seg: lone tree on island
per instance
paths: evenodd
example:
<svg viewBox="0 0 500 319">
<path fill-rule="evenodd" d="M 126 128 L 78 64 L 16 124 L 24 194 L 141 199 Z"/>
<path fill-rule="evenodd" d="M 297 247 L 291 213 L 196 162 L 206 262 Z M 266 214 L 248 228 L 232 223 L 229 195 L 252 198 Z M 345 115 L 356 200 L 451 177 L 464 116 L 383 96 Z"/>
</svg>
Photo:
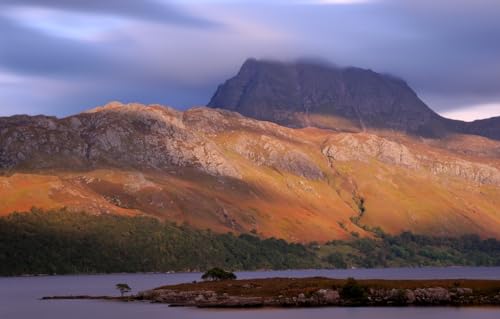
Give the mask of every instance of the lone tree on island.
<svg viewBox="0 0 500 319">
<path fill-rule="evenodd" d="M 207 271 L 203 274 L 201 278 L 204 280 L 212 281 L 233 280 L 237 279 L 236 275 L 234 273 L 226 271 L 220 268 L 216 267 Z"/>
<path fill-rule="evenodd" d="M 123 283 L 120 283 L 116 284 L 116 289 L 117 289 L 120 291 L 122 298 L 126 292 L 127 293 L 131 291 L 131 288 L 127 285 L 129 284 Z"/>
</svg>

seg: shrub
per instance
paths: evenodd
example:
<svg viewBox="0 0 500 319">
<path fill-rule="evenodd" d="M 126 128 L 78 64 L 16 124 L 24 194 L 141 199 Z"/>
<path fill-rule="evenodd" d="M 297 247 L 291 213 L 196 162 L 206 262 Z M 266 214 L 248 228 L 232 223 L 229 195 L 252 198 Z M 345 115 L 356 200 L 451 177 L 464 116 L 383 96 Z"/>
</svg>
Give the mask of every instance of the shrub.
<svg viewBox="0 0 500 319">
<path fill-rule="evenodd" d="M 116 285 L 116 289 L 117 289 L 120 291 L 122 298 L 126 292 L 127 293 L 131 291 L 131 289 L 128 284 L 124 283 L 119 283 L 117 284 Z"/>
<path fill-rule="evenodd" d="M 353 278 L 349 277 L 346 282 L 342 288 L 341 293 L 340 292 L 341 297 L 348 300 L 359 301 L 363 300 L 365 297 L 365 291 L 363 287 Z"/>
<path fill-rule="evenodd" d="M 340 253 L 333 253 L 327 256 L 327 262 L 332 265 L 336 268 L 347 268 L 347 264 L 344 259 L 344 256 Z"/>
<path fill-rule="evenodd" d="M 237 279 L 236 275 L 234 273 L 226 271 L 220 268 L 216 267 L 207 271 L 203 274 L 201 278 L 204 280 L 214 281 L 229 280 L 233 280 Z"/>
</svg>

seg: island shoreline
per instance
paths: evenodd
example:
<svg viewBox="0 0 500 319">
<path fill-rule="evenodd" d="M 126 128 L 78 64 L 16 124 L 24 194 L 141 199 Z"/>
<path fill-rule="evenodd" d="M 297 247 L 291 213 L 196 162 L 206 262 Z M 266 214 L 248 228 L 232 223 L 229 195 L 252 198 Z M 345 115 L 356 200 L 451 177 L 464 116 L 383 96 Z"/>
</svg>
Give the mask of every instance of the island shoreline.
<svg viewBox="0 0 500 319">
<path fill-rule="evenodd" d="M 48 296 L 40 299 L 45 300 L 71 300 L 80 299 L 121 301 L 125 302 L 142 301 L 154 303 L 163 303 L 173 307 L 224 308 L 265 308 L 338 307 L 404 307 L 413 306 L 418 307 L 441 306 L 460 307 L 487 306 L 500 307 L 500 280 L 441 279 L 437 280 L 392 280 L 368 279 L 356 280 L 352 278 L 346 279 L 338 279 L 318 277 L 308 278 L 278 278 L 252 279 L 198 282 L 164 286 L 140 292 L 134 295 L 118 297 L 110 296 L 91 296 L 87 295 L 73 296 Z"/>
</svg>

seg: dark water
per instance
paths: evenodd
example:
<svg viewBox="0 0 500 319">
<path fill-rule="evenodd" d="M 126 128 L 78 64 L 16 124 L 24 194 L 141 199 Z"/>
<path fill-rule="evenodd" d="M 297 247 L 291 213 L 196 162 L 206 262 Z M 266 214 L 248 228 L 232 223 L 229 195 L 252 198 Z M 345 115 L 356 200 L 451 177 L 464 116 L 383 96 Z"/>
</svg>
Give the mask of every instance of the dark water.
<svg viewBox="0 0 500 319">
<path fill-rule="evenodd" d="M 170 308 L 166 305 L 134 302 L 128 303 L 105 301 L 74 300 L 64 301 L 42 301 L 37 299 L 43 296 L 79 294 L 100 295 L 111 295 L 118 294 L 113 285 L 120 282 L 128 283 L 135 292 L 163 285 L 198 280 L 201 275 L 196 273 L 180 274 L 127 274 L 68 276 L 0 278 L 0 319 L 89 319 L 112 318 L 126 319 L 139 318 L 157 319 L 161 318 L 186 319 L 203 318 L 216 319 L 255 319 L 311 319 L 332 318 L 339 319 L 356 318 L 373 319 L 414 319 L 418 318 L 437 319 L 453 318 L 458 319 L 500 319 L 500 308 L 460 308 L 444 307 L 422 308 L 411 307 L 407 308 L 325 308 L 289 309 L 210 310 L 191 308 Z M 306 270 L 259 272 L 246 272 L 238 273 L 238 278 L 287 277 L 299 277 L 322 276 L 340 278 L 352 277 L 360 278 L 409 279 L 463 278 L 476 279 L 500 279 L 500 268 L 421 268 L 333 270 Z"/>
</svg>

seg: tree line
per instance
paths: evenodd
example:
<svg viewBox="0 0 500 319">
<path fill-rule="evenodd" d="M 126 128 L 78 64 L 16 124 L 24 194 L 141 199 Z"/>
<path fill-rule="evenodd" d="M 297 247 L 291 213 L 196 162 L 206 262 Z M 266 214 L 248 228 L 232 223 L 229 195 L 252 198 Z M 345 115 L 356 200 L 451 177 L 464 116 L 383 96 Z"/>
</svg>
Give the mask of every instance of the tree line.
<svg viewBox="0 0 500 319">
<path fill-rule="evenodd" d="M 408 266 L 442 266 L 449 265 L 500 266 L 500 242 L 495 239 L 482 239 L 474 235 L 452 238 L 431 237 L 406 233 L 396 236 L 390 236 L 380 232 L 377 239 L 358 238 L 348 241 L 332 241 L 324 245 L 291 243 L 275 238 L 262 239 L 252 234 L 220 234 L 207 230 L 195 229 L 186 225 L 178 225 L 148 217 L 129 217 L 105 214 L 97 215 L 70 212 L 65 210 L 45 211 L 33 209 L 29 212 L 16 213 L 0 218 L 0 275 L 94 273 L 132 272 L 202 271 L 215 267 L 233 270 L 327 268 Z"/>
<path fill-rule="evenodd" d="M 311 268 L 318 265 L 319 260 L 312 251 L 301 245 L 288 243 L 283 240 L 272 238 L 262 240 L 252 235 L 217 234 L 207 230 L 200 230 L 184 225 L 178 225 L 147 217 L 127 217 L 108 214 L 94 215 L 83 213 L 74 213 L 63 210 L 45 212 L 35 209 L 27 213 L 14 213 L 0 219 L 0 275 L 132 272 L 201 271 L 217 266 L 229 269 L 270 269 Z"/>
</svg>

